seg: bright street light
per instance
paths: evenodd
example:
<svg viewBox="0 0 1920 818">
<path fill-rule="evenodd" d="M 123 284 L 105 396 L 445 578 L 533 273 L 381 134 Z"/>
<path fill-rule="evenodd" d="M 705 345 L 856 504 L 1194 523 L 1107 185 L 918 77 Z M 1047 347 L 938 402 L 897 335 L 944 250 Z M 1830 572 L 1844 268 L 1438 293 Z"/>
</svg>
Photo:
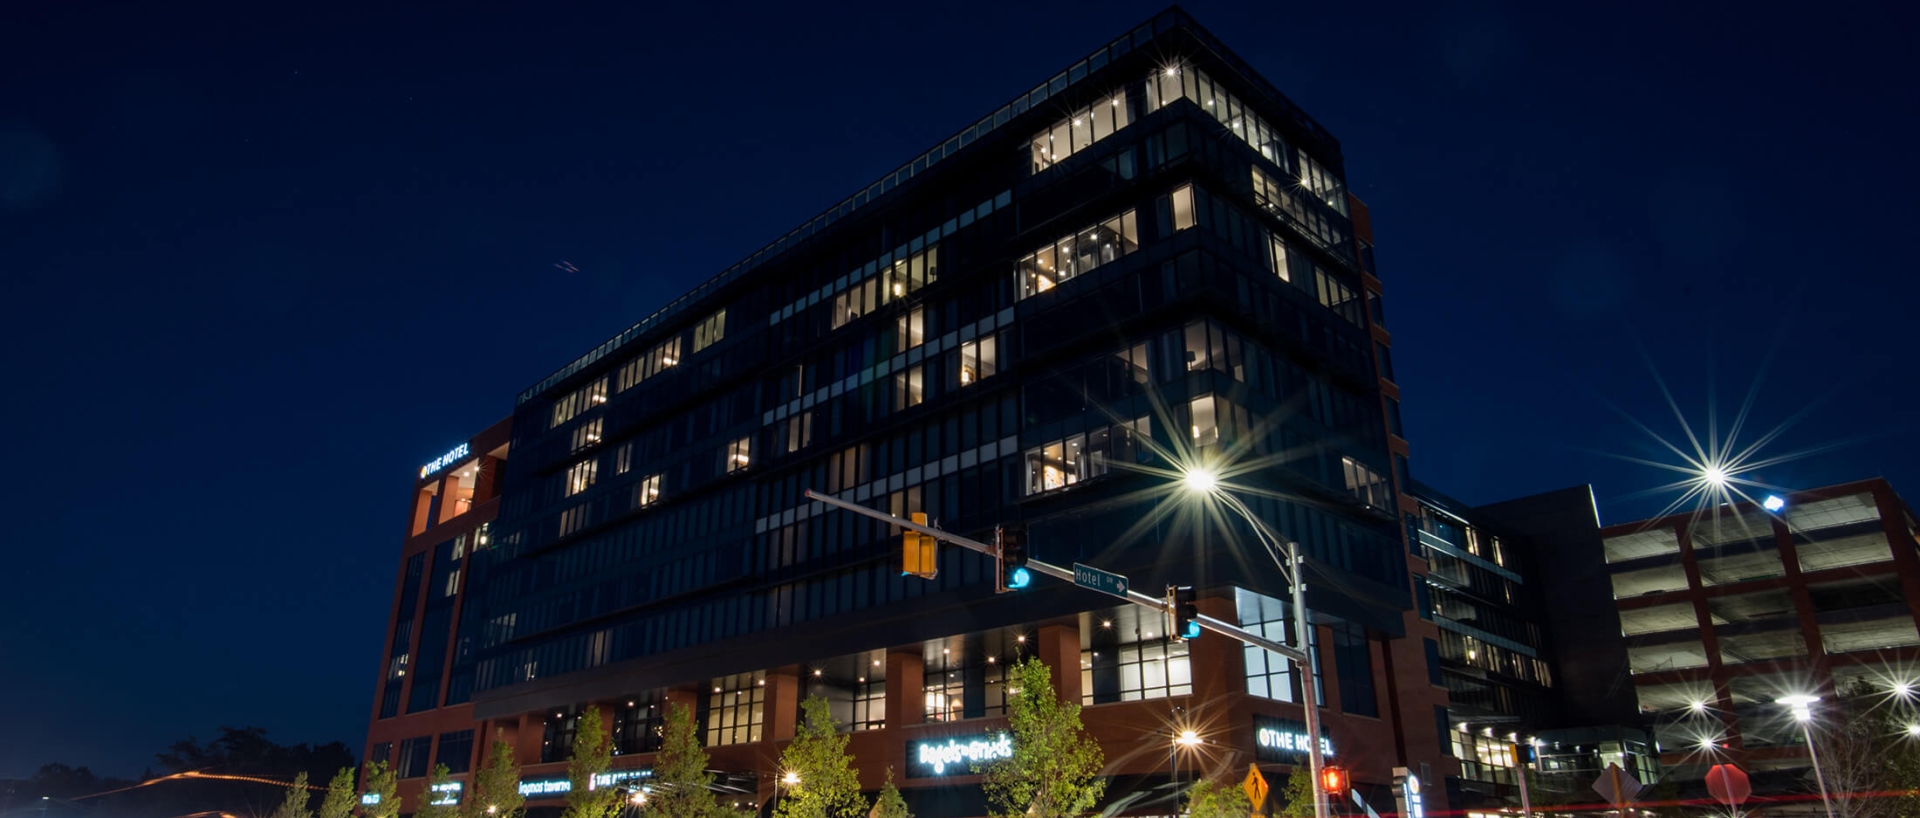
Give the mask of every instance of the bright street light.
<svg viewBox="0 0 1920 818">
<path fill-rule="evenodd" d="M 796 772 L 792 771 L 787 771 L 782 778 L 782 782 L 788 786 L 797 786 L 800 782 L 800 778 Z"/>
<path fill-rule="evenodd" d="M 1920 737 L 1920 723 L 1915 723 L 1907 725 L 1907 734 L 1911 737 Z"/>
<path fill-rule="evenodd" d="M 1175 741 L 1176 744 L 1187 747 L 1192 747 L 1200 745 L 1202 741 L 1195 730 L 1188 729 L 1180 732 Z"/>
<path fill-rule="evenodd" d="M 1764 499 L 1762 504 L 1765 509 L 1770 512 L 1777 512 L 1784 508 L 1785 500 L 1776 495 L 1770 495 Z"/>
<path fill-rule="evenodd" d="M 1218 485 L 1218 476 L 1209 470 L 1204 468 L 1194 468 L 1186 471 L 1183 478 L 1183 482 L 1186 488 L 1196 493 L 1203 494 L 1210 493 L 1215 490 Z"/>
<path fill-rule="evenodd" d="M 1810 706 L 1820 701 L 1821 697 L 1813 695 L 1797 694 L 1778 698 L 1776 703 L 1788 706 L 1791 710 L 1793 716 L 1797 721 L 1804 722 L 1809 721 L 1812 717 Z"/>
<path fill-rule="evenodd" d="M 1811 705 L 1822 700 L 1820 696 L 1807 694 L 1796 694 L 1777 698 L 1776 703 L 1788 706 L 1794 718 L 1801 726 L 1809 757 L 1819 788 L 1823 804 L 1828 818 L 1835 818 L 1812 735 L 1810 724 L 1812 718 Z"/>
<path fill-rule="evenodd" d="M 1728 476 L 1725 470 L 1717 465 L 1709 465 L 1703 470 L 1702 479 L 1707 483 L 1713 486 L 1723 488 L 1727 485 Z"/>
</svg>

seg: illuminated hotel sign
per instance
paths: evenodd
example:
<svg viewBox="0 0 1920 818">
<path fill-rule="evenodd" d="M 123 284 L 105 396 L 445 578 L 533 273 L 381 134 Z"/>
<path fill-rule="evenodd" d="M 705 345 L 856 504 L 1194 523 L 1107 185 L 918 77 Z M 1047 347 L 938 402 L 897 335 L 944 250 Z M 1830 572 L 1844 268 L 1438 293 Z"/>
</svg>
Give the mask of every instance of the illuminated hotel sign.
<svg viewBox="0 0 1920 818">
<path fill-rule="evenodd" d="M 380 794 L 376 792 L 369 792 L 362 795 L 360 801 L 362 805 L 376 805 L 380 802 L 381 798 Z"/>
<path fill-rule="evenodd" d="M 1396 789 L 1396 793 L 1400 814 L 1406 818 L 1425 818 L 1421 781 L 1408 768 L 1398 767 L 1393 768 Z"/>
<path fill-rule="evenodd" d="M 1002 732 L 966 737 L 955 737 L 910 742 L 907 747 L 908 765 L 908 777 L 926 777 L 947 775 L 951 766 L 955 774 L 970 774 L 972 765 L 1012 757 L 1011 735 Z"/>
<path fill-rule="evenodd" d="M 459 803 L 464 789 L 463 782 L 455 781 L 448 781 L 431 785 L 430 790 L 435 794 L 431 804 L 436 805 L 450 805 Z"/>
<path fill-rule="evenodd" d="M 427 477 L 467 456 L 470 452 L 470 444 L 463 443 L 450 451 L 422 466 L 420 472 L 421 479 Z"/>
<path fill-rule="evenodd" d="M 1310 751 L 1305 725 L 1300 721 L 1255 715 L 1254 722 L 1257 761 L 1291 764 L 1305 762 Z M 1320 743 L 1322 757 L 1332 758 L 1335 754 L 1333 747 L 1323 727 Z"/>
<path fill-rule="evenodd" d="M 534 798 L 570 793 L 572 781 L 564 776 L 523 781 L 518 788 L 522 796 Z M 637 779 L 651 778 L 653 774 L 652 767 L 611 771 L 594 775 L 591 788 L 597 789 Z"/>
</svg>

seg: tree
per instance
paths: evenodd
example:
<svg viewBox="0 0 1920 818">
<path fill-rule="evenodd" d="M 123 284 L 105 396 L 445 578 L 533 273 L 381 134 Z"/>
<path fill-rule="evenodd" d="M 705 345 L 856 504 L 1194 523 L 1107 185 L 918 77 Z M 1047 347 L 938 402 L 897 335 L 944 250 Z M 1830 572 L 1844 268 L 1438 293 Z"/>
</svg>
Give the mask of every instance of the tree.
<svg viewBox="0 0 1920 818">
<path fill-rule="evenodd" d="M 357 800 L 355 788 L 355 769 L 351 766 L 340 768 L 329 783 L 328 789 L 317 814 L 317 818 L 350 818 Z"/>
<path fill-rule="evenodd" d="M 456 818 L 458 812 L 457 801 L 450 801 L 446 803 L 436 803 L 442 799 L 443 785 L 450 783 L 450 769 L 444 764 L 435 764 L 428 779 L 428 786 L 422 794 L 413 818 Z"/>
<path fill-rule="evenodd" d="M 852 758 L 845 752 L 850 736 L 840 733 L 826 700 L 818 696 L 810 696 L 801 703 L 802 720 L 795 737 L 784 750 L 781 757 L 782 773 L 796 776 L 799 783 L 786 786 L 775 811 L 775 818 L 859 818 L 868 806 L 860 792 L 857 773 L 852 769 Z"/>
<path fill-rule="evenodd" d="M 360 811 L 363 818 L 397 818 L 400 808 L 397 792 L 396 772 L 385 760 L 368 763 L 364 786 L 366 793 L 372 798 L 372 803 L 363 802 Z"/>
<path fill-rule="evenodd" d="M 298 772 L 287 789 L 284 801 L 272 814 L 272 818 L 313 818 L 313 814 L 308 808 L 311 796 L 308 787 L 308 774 L 304 771 Z"/>
<path fill-rule="evenodd" d="M 1882 692 L 1860 679 L 1842 692 L 1834 708 L 1817 714 L 1809 726 L 1834 818 L 1906 818 L 1920 814 L 1920 746 L 1908 733 L 1908 725 L 1920 721 L 1920 709 L 1907 697 L 1895 691 Z M 1806 789 L 1817 793 L 1818 783 L 1809 771 Z"/>
<path fill-rule="evenodd" d="M 900 792 L 893 782 L 892 768 L 888 767 L 886 773 L 886 779 L 875 803 L 871 818 L 913 818 Z"/>
<path fill-rule="evenodd" d="M 497 736 L 488 751 L 486 764 L 473 775 L 470 797 L 465 800 L 457 814 L 461 818 L 523 818 L 526 797 L 520 793 L 520 768 L 514 760 L 514 747 Z"/>
<path fill-rule="evenodd" d="M 1315 802 L 1315 784 L 1310 770 L 1306 765 L 1296 766 L 1287 780 L 1282 794 L 1283 800 L 1275 812 L 1285 818 L 1312 818 L 1316 815 Z"/>
<path fill-rule="evenodd" d="M 1188 793 L 1187 808 L 1190 818 L 1244 818 L 1252 813 L 1251 801 L 1243 789 L 1231 783 L 1221 784 L 1206 780 L 1195 783 Z"/>
<path fill-rule="evenodd" d="M 1082 729 L 1079 704 L 1060 701 L 1053 688 L 1049 666 L 1032 656 L 1007 670 L 1007 709 L 1013 748 L 1011 757 L 985 767 L 983 785 L 991 814 L 997 818 L 1069 818 L 1090 810 L 1104 793 L 1105 780 L 1097 777 L 1104 761 L 1100 747 Z"/>
<path fill-rule="evenodd" d="M 619 792 L 613 787 L 595 788 L 593 778 L 607 772 L 611 765 L 610 735 L 603 725 L 598 707 L 588 706 L 578 718 L 568 769 L 571 784 L 562 818 L 614 818 L 621 808 Z"/>
<path fill-rule="evenodd" d="M 710 789 L 713 778 L 707 770 L 708 757 L 699 740 L 690 710 L 683 703 L 669 705 L 666 713 L 661 748 L 657 754 L 650 792 L 644 806 L 644 818 L 719 818 L 724 812 Z"/>
</svg>

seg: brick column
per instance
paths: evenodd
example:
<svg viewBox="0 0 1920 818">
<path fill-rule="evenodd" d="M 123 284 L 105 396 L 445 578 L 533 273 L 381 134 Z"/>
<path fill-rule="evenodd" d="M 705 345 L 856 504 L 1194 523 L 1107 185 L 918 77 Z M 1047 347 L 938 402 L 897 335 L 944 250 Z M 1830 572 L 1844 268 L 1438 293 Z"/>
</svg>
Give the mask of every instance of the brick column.
<svg viewBox="0 0 1920 818">
<path fill-rule="evenodd" d="M 918 650 L 889 650 L 885 658 L 886 686 L 886 726 L 889 732 L 923 723 L 925 719 L 924 658 Z"/>
<path fill-rule="evenodd" d="M 544 739 L 544 722 L 549 713 L 542 711 L 522 715 L 519 720 L 517 736 L 513 736 L 508 739 L 514 743 L 516 763 L 525 766 L 541 763 L 542 744 Z"/>
<path fill-rule="evenodd" d="M 767 688 L 764 708 L 763 739 L 767 741 L 785 741 L 794 738 L 800 695 L 799 675 L 801 668 L 795 664 L 769 671 L 766 676 Z"/>
<path fill-rule="evenodd" d="M 1049 666 L 1055 691 L 1061 700 L 1076 703 L 1082 699 L 1080 664 L 1080 636 L 1077 624 L 1052 624 L 1039 627 L 1035 654 Z"/>
</svg>

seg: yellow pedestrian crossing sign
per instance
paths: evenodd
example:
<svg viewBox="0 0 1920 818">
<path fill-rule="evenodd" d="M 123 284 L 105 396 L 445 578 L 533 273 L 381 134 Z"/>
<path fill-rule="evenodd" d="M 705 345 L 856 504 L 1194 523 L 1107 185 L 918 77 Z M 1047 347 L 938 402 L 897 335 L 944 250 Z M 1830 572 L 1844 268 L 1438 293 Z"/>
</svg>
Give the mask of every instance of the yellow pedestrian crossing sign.
<svg viewBox="0 0 1920 818">
<path fill-rule="evenodd" d="M 1243 783 L 1243 787 L 1248 797 L 1254 813 L 1260 812 L 1269 793 L 1269 786 L 1264 777 L 1255 765 L 1250 764 L 1248 774 Z"/>
</svg>

